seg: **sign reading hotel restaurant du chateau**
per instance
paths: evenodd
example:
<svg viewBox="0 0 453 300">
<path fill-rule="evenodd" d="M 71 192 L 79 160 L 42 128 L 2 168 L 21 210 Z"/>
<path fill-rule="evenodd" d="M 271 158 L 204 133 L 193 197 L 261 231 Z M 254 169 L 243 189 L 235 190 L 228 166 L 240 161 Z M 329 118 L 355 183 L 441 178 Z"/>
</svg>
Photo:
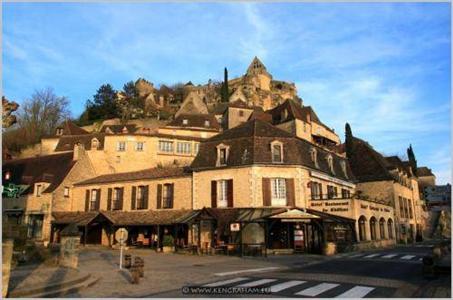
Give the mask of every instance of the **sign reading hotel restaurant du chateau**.
<svg viewBox="0 0 453 300">
<path fill-rule="evenodd" d="M 341 200 L 337 201 L 333 200 L 328 200 L 326 201 L 321 201 L 311 202 L 310 205 L 313 209 L 316 209 L 321 210 L 321 208 L 323 212 L 349 212 L 351 203 L 349 201 Z"/>
</svg>

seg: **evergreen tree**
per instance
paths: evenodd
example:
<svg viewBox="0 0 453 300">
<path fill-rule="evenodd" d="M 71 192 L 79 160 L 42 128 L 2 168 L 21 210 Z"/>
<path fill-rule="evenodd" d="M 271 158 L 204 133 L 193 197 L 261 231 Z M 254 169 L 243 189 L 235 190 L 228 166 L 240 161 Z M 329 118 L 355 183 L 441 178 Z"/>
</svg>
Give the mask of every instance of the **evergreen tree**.
<svg viewBox="0 0 453 300">
<path fill-rule="evenodd" d="M 409 161 L 411 167 L 414 173 L 414 175 L 416 175 L 417 169 L 417 161 L 415 157 L 411 143 L 409 147 L 407 150 L 407 154 Z"/>
<path fill-rule="evenodd" d="M 107 119 L 119 117 L 119 113 L 117 108 L 116 99 L 117 101 L 116 92 L 110 84 L 103 84 L 97 91 L 97 93 L 93 96 L 92 100 L 88 100 L 86 106 L 86 116 L 85 113 L 82 114 L 87 121 L 92 121 L 102 119 Z"/>
<path fill-rule="evenodd" d="M 228 79 L 228 72 L 226 66 L 224 69 L 224 81 L 222 85 L 221 94 L 222 103 L 223 102 L 228 102 L 229 98 L 229 94 Z"/>
<path fill-rule="evenodd" d="M 350 123 L 346 123 L 345 128 L 345 144 L 347 157 L 350 158 L 352 155 L 353 141 L 353 137 L 351 128 L 349 124 Z"/>
</svg>

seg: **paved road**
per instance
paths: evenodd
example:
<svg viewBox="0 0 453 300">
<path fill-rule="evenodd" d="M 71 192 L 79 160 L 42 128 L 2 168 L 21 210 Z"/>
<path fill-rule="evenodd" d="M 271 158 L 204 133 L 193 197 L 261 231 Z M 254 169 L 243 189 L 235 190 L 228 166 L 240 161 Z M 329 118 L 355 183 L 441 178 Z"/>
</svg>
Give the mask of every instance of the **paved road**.
<svg viewBox="0 0 453 300">
<path fill-rule="evenodd" d="M 297 255 L 271 256 L 267 258 L 244 258 L 221 256 L 201 256 L 169 254 L 160 254 L 147 250 L 130 250 L 129 254 L 142 256 L 145 260 L 145 276 L 138 285 L 130 285 L 130 276 L 127 271 L 118 272 L 118 251 L 103 249 L 87 250 L 82 253 L 80 263 L 81 270 L 103 277 L 97 284 L 69 297 L 233 297 L 240 297 L 241 293 L 231 294 L 227 293 L 215 294 L 221 287 L 225 290 L 238 292 L 238 288 L 248 288 L 247 292 L 257 292 L 265 294 L 248 294 L 247 297 L 329 297 L 369 298 L 376 297 L 411 297 L 419 288 L 428 282 L 423 278 L 421 257 L 430 252 L 430 246 L 417 245 L 400 247 L 388 250 L 380 250 L 357 253 L 342 254 L 332 257 L 313 255 Z M 216 288 L 211 295 L 198 293 L 184 294 L 181 289 L 188 286 Z"/>
<path fill-rule="evenodd" d="M 409 297 L 415 292 L 419 286 L 427 283 L 422 274 L 422 257 L 430 252 L 431 245 L 416 245 L 414 246 L 402 246 L 387 250 L 380 250 L 355 253 L 341 254 L 326 260 L 300 266 L 294 265 L 290 268 L 262 271 L 257 274 L 244 272 L 227 274 L 232 275 L 214 279 L 198 286 L 218 289 L 209 292 L 239 292 L 238 287 L 263 288 L 259 290 L 252 290 L 247 292 L 263 292 L 265 297 L 311 297 L 330 298 L 334 297 L 365 298 Z M 197 290 L 191 290 L 192 293 L 186 294 L 182 293 L 181 289 L 174 290 L 147 296 L 174 297 L 198 297 L 207 295 L 197 294 Z M 228 294 L 229 298 L 241 296 Z M 205 288 L 202 292 L 208 292 Z"/>
</svg>

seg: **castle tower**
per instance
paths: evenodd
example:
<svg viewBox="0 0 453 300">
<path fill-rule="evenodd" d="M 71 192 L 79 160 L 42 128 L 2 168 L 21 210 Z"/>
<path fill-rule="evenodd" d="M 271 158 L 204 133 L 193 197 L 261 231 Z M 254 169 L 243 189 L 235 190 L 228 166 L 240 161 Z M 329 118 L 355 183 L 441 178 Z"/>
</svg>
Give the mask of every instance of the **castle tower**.
<svg viewBox="0 0 453 300">
<path fill-rule="evenodd" d="M 258 88 L 266 91 L 270 91 L 272 76 L 268 73 L 266 68 L 262 62 L 255 56 L 248 68 L 247 71 L 245 78 L 246 77 L 248 82 Z"/>
</svg>

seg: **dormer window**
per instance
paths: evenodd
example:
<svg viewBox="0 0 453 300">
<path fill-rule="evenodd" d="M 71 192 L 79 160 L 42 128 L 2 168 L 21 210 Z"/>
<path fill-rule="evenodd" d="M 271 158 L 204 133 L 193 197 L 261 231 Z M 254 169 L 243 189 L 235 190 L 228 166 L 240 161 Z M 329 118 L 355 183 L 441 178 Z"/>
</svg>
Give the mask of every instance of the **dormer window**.
<svg viewBox="0 0 453 300">
<path fill-rule="evenodd" d="M 209 120 L 205 120 L 204 125 L 206 127 L 210 127 L 210 121 Z"/>
<path fill-rule="evenodd" d="M 313 163 L 314 163 L 316 168 L 320 167 L 318 166 L 317 155 L 317 150 L 314 148 L 313 147 L 310 151 L 311 159 Z"/>
<path fill-rule="evenodd" d="M 122 132 L 123 134 L 128 133 L 128 130 L 126 126 L 125 125 L 122 129 Z"/>
<path fill-rule="evenodd" d="M 333 163 L 333 159 L 332 155 L 328 155 L 327 158 L 328 165 L 331 172 L 334 173 L 335 173 L 334 170 Z"/>
<path fill-rule="evenodd" d="M 229 152 L 229 146 L 223 145 L 225 144 L 221 144 L 217 146 L 217 161 L 216 165 L 219 166 L 224 166 L 227 164 Z"/>
<path fill-rule="evenodd" d="M 348 177 L 348 175 L 346 165 L 346 163 L 343 159 L 340 163 L 342 170 L 342 171 L 344 174 L 347 179 Z"/>
<path fill-rule="evenodd" d="M 183 119 L 182 122 L 183 125 L 188 125 L 188 119 Z"/>
<path fill-rule="evenodd" d="M 63 128 L 57 128 L 56 133 L 56 135 L 63 135 L 63 130 L 64 132 Z"/>
<path fill-rule="evenodd" d="M 271 143 L 272 158 L 272 162 L 275 163 L 282 163 L 283 161 L 283 145 L 282 143 L 278 141 L 275 141 Z"/>
<path fill-rule="evenodd" d="M 91 141 L 91 147 L 92 151 L 93 149 L 97 150 L 99 146 L 99 140 L 97 138 L 93 138 Z"/>
<path fill-rule="evenodd" d="M 39 197 L 41 196 L 42 192 L 42 186 L 41 184 L 37 184 L 36 187 L 36 196 Z"/>
</svg>

